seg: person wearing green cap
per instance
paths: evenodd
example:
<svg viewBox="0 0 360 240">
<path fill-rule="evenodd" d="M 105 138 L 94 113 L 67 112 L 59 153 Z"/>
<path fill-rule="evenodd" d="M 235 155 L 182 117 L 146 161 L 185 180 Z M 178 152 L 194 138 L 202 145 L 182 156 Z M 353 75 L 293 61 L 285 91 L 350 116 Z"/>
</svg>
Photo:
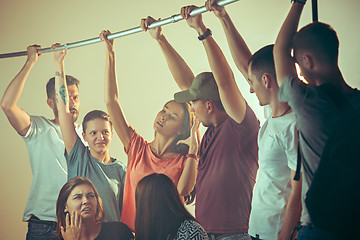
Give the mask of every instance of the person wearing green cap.
<svg viewBox="0 0 360 240">
<path fill-rule="evenodd" d="M 294 180 L 297 163 L 297 143 L 298 139 L 296 125 L 296 117 L 290 106 L 286 103 L 280 101 L 278 97 L 279 88 L 276 76 L 273 55 L 273 45 L 268 45 L 260 49 L 256 53 L 252 54 L 246 43 L 234 25 L 230 17 L 225 8 L 216 5 L 216 0 L 208 0 L 205 4 L 206 8 L 213 13 L 219 20 L 222 26 L 234 61 L 239 70 L 250 85 L 250 92 L 255 93 L 261 106 L 269 106 L 271 110 L 271 114 L 260 128 L 258 138 L 259 150 L 258 154 L 259 160 L 259 169 L 253 194 L 251 212 L 249 220 L 249 234 L 254 239 L 290 239 L 293 230 L 300 220 L 301 210 L 301 198 L 302 182 Z"/>
<path fill-rule="evenodd" d="M 189 14 L 196 6 L 188 6 L 181 9 L 181 13 L 191 27 L 199 33 L 198 39 L 203 42 L 212 72 L 202 72 L 194 78 L 192 71 L 185 62 L 169 43 L 159 28 L 150 31 L 152 37 L 157 40 L 169 66 L 171 72 L 178 85 L 183 91 L 179 92 L 174 95 L 176 102 L 190 102 L 195 114 L 207 129 L 202 139 L 199 154 L 198 174 L 196 181 L 196 192 L 195 217 L 208 233 L 211 239 L 251 239 L 247 232 L 250 212 L 252 193 L 258 167 L 257 148 L 257 136 L 259 128 L 259 122 L 254 113 L 243 97 L 237 85 L 233 74 L 222 52 L 212 37 L 211 32 L 203 23 L 201 15 L 189 18 Z M 155 20 L 150 17 L 141 20 L 141 27 L 145 30 Z"/>
</svg>

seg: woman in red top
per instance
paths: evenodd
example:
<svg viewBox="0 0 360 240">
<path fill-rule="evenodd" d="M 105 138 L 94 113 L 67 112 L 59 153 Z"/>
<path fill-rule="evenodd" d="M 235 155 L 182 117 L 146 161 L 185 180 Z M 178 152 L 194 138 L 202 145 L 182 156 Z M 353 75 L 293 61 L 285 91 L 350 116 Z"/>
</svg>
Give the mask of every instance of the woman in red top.
<svg viewBox="0 0 360 240">
<path fill-rule="evenodd" d="M 127 171 L 124 189 L 124 194 L 121 221 L 127 225 L 133 232 L 135 227 L 135 190 L 138 182 L 144 177 L 153 173 L 161 173 L 167 175 L 174 183 L 177 187 L 179 194 L 182 196 L 189 194 L 195 185 L 196 173 L 196 156 L 198 148 L 197 134 L 196 134 L 199 124 L 199 120 L 194 123 L 194 117 L 188 104 L 181 104 L 172 100 L 166 103 L 163 108 L 157 115 L 154 122 L 155 137 L 153 141 L 149 142 L 145 141 L 129 124 L 126 120 L 118 99 L 118 92 L 115 67 L 115 56 L 113 44 L 113 40 L 109 40 L 105 37 L 111 33 L 103 30 L 99 37 L 105 42 L 106 63 L 105 68 L 105 100 L 109 114 L 112 120 L 115 130 L 124 146 L 125 150 L 128 155 Z"/>
</svg>

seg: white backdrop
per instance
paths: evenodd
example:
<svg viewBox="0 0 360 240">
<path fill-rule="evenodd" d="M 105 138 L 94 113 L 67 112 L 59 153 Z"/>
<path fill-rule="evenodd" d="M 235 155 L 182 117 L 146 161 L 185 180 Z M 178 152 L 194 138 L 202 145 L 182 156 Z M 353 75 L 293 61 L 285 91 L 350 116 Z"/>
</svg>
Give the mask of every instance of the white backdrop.
<svg viewBox="0 0 360 240">
<path fill-rule="evenodd" d="M 84 0 L 70 1 L 38 0 L 34 1 L 18 0 L 0 0 L 0 53 L 5 53 L 26 50 L 27 46 L 35 43 L 48 47 L 57 42 L 63 43 L 79 41 L 97 36 L 103 28 L 115 32 L 138 26 L 141 18 L 150 15 L 165 18 L 178 13 L 181 6 L 192 4 L 201 6 L 205 2 L 198 0 L 149 1 L 141 0 L 124 1 L 106 0 L 100 1 Z M 157 112 L 167 100 L 172 99 L 174 94 L 178 89 L 172 78 L 157 44 L 147 33 L 140 33 L 115 40 L 120 98 L 127 119 L 146 139 L 153 140 L 153 121 Z M 22 216 L 32 180 L 32 174 L 25 145 L 22 139 L 11 127 L 2 111 L 0 117 L 1 134 L 0 147 L 1 156 L 0 165 L 0 189 L 1 193 L 0 206 L 0 239 L 25 239 L 27 225 L 22 222 Z M 239 2 L 229 5 L 227 9 L 235 24 L 253 52 L 266 45 L 274 42 L 280 27 L 290 7 L 290 0 L 240 0 Z M 359 39 L 360 25 L 359 4 L 357 0 L 338 1 L 334 0 L 319 0 L 319 19 L 332 25 L 338 33 L 340 41 L 340 67 L 346 80 L 351 86 L 360 88 L 360 83 L 356 70 L 360 54 Z M 81 82 L 80 87 L 81 107 L 78 123 L 88 111 L 95 109 L 107 110 L 103 101 L 104 53 L 102 43 L 69 50 L 66 60 L 66 73 L 76 76 Z M 52 112 L 46 103 L 45 85 L 48 79 L 53 76 L 54 70 L 52 52 L 41 56 L 29 76 L 18 105 L 33 115 L 43 115 L 52 118 Z M 195 74 L 210 70 L 202 45 L 197 39 L 197 34 L 183 22 L 164 26 L 163 31 L 168 39 L 185 59 Z M 262 122 L 264 121 L 263 110 L 258 104 L 257 96 L 249 94 L 249 88 L 245 80 L 233 64 L 221 26 L 214 15 L 207 13 L 204 17 L 204 22 L 212 31 L 215 39 L 223 50 L 232 67 L 243 94 Z M 9 59 L 0 59 L 0 96 L 2 96 L 7 86 L 24 64 L 26 57 L 18 57 Z M 122 145 L 115 134 L 110 152 L 113 157 L 126 161 Z M 304 25 L 311 22 L 311 9 L 309 3 L 305 9 L 300 25 Z"/>
</svg>

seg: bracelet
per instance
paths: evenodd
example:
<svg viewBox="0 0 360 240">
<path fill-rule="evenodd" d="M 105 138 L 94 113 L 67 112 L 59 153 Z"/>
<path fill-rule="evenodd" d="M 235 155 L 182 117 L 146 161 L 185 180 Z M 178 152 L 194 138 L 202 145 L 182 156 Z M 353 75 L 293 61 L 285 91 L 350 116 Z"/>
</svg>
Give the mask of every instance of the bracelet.
<svg viewBox="0 0 360 240">
<path fill-rule="evenodd" d="M 306 0 L 291 0 L 292 5 L 293 4 L 297 2 L 297 3 L 304 4 L 306 3 Z"/>
<path fill-rule="evenodd" d="M 186 154 L 185 158 L 187 159 L 188 158 L 195 158 L 193 159 L 197 160 L 197 155 L 195 154 Z"/>
<path fill-rule="evenodd" d="M 203 34 L 198 36 L 198 39 L 201 41 L 205 39 L 209 36 L 212 35 L 212 31 L 210 29 L 206 29 L 208 30 Z"/>
</svg>

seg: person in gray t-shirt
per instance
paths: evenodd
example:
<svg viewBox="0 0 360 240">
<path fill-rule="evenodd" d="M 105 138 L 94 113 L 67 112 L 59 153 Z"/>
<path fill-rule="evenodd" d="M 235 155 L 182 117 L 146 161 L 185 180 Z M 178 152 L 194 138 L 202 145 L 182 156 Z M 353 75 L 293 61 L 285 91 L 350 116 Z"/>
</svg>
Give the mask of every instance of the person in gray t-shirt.
<svg viewBox="0 0 360 240">
<path fill-rule="evenodd" d="M 83 123 L 83 138 L 89 144 L 86 148 L 76 133 L 71 119 L 71 113 L 68 107 L 69 102 L 68 93 L 64 79 L 65 74 L 64 69 L 64 59 L 66 55 L 66 50 L 61 50 L 54 53 L 54 57 L 56 69 L 55 76 L 55 90 L 61 130 L 63 137 L 66 151 L 65 155 L 68 163 L 68 179 L 77 176 L 81 176 L 89 178 L 94 184 L 104 202 L 105 214 L 104 222 L 113 221 L 120 221 L 120 216 L 122 208 L 122 202 L 125 171 L 125 166 L 115 159 L 111 158 L 108 153 L 108 149 L 110 145 L 113 136 L 112 125 L 108 114 L 99 110 L 90 111 L 84 118 Z M 57 45 L 56 43 L 53 47 L 54 49 Z"/>
<path fill-rule="evenodd" d="M 280 100 L 286 102 L 290 105 L 297 116 L 297 123 L 299 134 L 300 151 L 302 155 L 302 161 L 304 169 L 304 174 L 308 185 L 311 186 L 312 177 L 317 169 L 326 142 L 333 130 L 337 121 L 341 117 L 334 102 L 328 94 L 323 89 L 322 85 L 329 84 L 336 88 L 345 96 L 356 111 L 360 111 L 359 104 L 355 104 L 360 101 L 360 92 L 356 89 L 351 88 L 345 81 L 339 68 L 338 63 L 338 55 L 339 41 L 336 33 L 332 27 L 327 24 L 319 22 L 312 23 L 304 27 L 297 32 L 298 23 L 306 0 L 295 0 L 285 21 L 278 35 L 274 48 L 274 57 L 277 79 L 280 87 L 279 96 Z M 308 236 L 318 239 L 335 239 L 336 237 L 332 234 L 321 230 L 312 225 L 309 219 L 306 220 L 307 227 L 303 228 L 301 237 L 297 239 L 304 239 Z M 299 65 L 302 76 L 306 79 L 307 84 L 299 80 L 295 66 L 295 61 Z M 294 57 L 290 56 L 293 49 Z M 308 189 L 303 189 L 304 194 Z M 306 208 L 304 204 L 302 208 Z"/>
</svg>

